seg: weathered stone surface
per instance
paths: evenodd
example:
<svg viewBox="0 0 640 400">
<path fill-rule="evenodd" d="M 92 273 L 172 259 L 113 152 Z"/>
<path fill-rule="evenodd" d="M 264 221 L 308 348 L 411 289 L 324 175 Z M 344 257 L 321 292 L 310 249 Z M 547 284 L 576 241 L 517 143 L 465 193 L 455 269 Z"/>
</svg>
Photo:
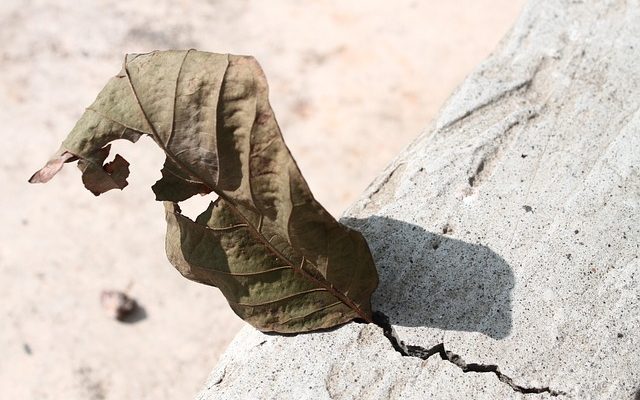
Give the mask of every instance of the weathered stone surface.
<svg viewBox="0 0 640 400">
<path fill-rule="evenodd" d="M 374 308 L 386 314 L 404 343 L 429 349 L 441 343 L 453 362 L 456 354 L 472 365 L 469 372 L 435 354 L 425 360 L 399 354 L 378 326 L 353 323 L 333 331 L 295 336 L 268 336 L 247 328 L 241 332 L 220 362 L 199 398 L 348 399 L 464 398 L 483 399 L 524 398 L 633 399 L 640 387 L 640 56 L 640 6 L 637 1 L 605 1 L 597 2 L 532 0 L 501 47 L 468 78 L 448 102 L 433 127 L 400 156 L 347 213 L 344 222 L 363 231 L 371 246 L 382 282 L 374 297 Z M 497 365 L 500 373 L 475 371 L 490 369 Z"/>
</svg>

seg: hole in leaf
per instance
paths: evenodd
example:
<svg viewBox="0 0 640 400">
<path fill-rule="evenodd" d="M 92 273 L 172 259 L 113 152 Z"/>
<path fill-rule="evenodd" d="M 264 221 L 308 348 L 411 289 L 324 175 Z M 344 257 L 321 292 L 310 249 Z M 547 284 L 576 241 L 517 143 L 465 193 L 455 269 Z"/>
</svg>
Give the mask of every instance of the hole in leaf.
<svg viewBox="0 0 640 400">
<path fill-rule="evenodd" d="M 111 147 L 109 155 L 105 161 L 105 164 L 114 160 L 115 156 L 118 154 L 125 158 L 130 164 L 130 169 L 131 173 L 128 178 L 129 184 L 128 191 L 143 191 L 149 196 L 155 196 L 149 189 L 161 176 L 160 171 L 166 157 L 160 152 L 154 150 L 158 147 L 150 137 L 144 135 L 135 143 L 125 140 L 117 140 L 110 142 Z"/>
<path fill-rule="evenodd" d="M 218 196 L 214 193 L 210 193 L 205 195 L 195 195 L 186 200 L 179 203 L 182 215 L 187 217 L 193 221 L 195 221 L 198 216 L 208 208 L 210 203 L 216 200 Z"/>
</svg>

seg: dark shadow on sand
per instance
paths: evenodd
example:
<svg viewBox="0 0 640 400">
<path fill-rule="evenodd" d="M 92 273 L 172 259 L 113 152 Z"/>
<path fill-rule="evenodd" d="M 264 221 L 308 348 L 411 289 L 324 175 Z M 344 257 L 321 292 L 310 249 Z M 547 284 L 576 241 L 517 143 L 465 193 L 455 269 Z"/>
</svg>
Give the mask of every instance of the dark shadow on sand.
<svg viewBox="0 0 640 400">
<path fill-rule="evenodd" d="M 120 322 L 127 324 L 134 324 L 140 322 L 144 320 L 148 317 L 146 309 L 142 305 L 137 304 L 133 311 L 121 319 Z"/>
</svg>

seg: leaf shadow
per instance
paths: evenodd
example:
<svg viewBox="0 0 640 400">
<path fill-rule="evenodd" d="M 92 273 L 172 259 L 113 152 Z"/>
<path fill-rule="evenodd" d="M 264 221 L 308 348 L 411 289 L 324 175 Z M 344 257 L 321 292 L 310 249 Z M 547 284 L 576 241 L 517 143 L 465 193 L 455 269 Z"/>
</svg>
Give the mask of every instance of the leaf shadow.
<svg viewBox="0 0 640 400">
<path fill-rule="evenodd" d="M 380 283 L 372 298 L 373 309 L 383 311 L 388 317 L 392 325 L 411 327 L 422 326 L 454 331 L 479 332 L 496 339 L 503 339 L 510 333 L 512 325 L 511 310 L 511 292 L 514 286 L 514 275 L 510 266 L 497 254 L 486 246 L 453 239 L 449 228 L 444 229 L 443 234 L 432 233 L 416 225 L 386 217 L 374 216 L 365 219 L 343 218 L 341 222 L 363 233 L 370 247 L 379 275 Z"/>
</svg>

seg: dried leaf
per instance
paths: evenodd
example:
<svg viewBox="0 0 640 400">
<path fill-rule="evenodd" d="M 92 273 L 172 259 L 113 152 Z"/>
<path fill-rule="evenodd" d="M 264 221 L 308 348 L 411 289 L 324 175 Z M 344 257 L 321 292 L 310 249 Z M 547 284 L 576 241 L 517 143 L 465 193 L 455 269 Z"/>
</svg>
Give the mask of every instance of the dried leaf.
<svg viewBox="0 0 640 400">
<path fill-rule="evenodd" d="M 171 263 L 187 278 L 219 288 L 239 316 L 263 331 L 300 332 L 331 327 L 357 318 L 371 322 L 370 296 L 377 286 L 378 278 L 369 249 L 362 235 L 338 223 L 313 197 L 282 137 L 268 100 L 268 88 L 262 70 L 253 58 L 188 50 L 158 52 L 127 56 L 122 71 L 110 80 L 63 143 L 60 152 L 68 152 L 79 158 L 85 186 L 96 194 L 125 185 L 129 166 L 121 157 L 102 167 L 109 151 L 108 143 L 117 139 L 137 140 L 141 134 L 150 135 L 166 154 L 162 177 L 153 187 L 157 199 L 165 202 L 167 225 L 166 251 Z M 219 197 L 194 221 L 181 214 L 178 203 L 194 195 L 216 193 Z"/>
<path fill-rule="evenodd" d="M 55 156 L 47 162 L 45 166 L 31 176 L 28 183 L 46 183 L 61 170 L 65 163 L 77 159 L 74 155 L 68 152 L 64 151 L 59 155 Z"/>
<path fill-rule="evenodd" d="M 127 186 L 128 182 L 126 180 L 129 174 L 129 164 L 121 155 L 116 155 L 113 161 L 103 164 L 109 153 L 110 145 L 108 145 L 96 152 L 94 160 L 84 159 L 80 159 L 78 163 L 79 169 L 83 172 L 82 179 L 84 184 L 87 189 L 97 196 L 109 190 L 117 188 L 122 189 Z"/>
</svg>

